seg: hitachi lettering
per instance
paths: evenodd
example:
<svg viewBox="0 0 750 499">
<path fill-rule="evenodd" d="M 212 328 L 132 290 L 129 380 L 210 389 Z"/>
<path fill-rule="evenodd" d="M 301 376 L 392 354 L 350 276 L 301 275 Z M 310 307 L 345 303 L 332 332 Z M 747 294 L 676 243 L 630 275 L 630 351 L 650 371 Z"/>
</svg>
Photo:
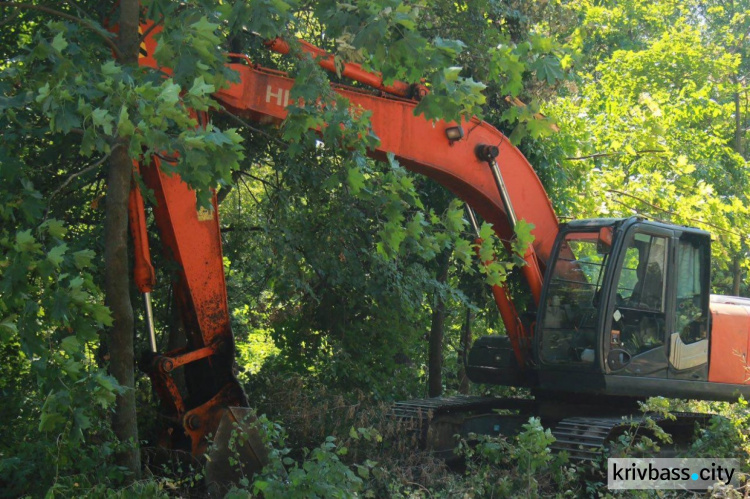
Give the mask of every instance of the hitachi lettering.
<svg viewBox="0 0 750 499">
<path fill-rule="evenodd" d="M 266 102 L 269 103 L 275 98 L 277 105 L 285 107 L 289 104 L 289 91 L 281 88 L 274 90 L 270 83 L 267 87 L 266 98 Z"/>
</svg>

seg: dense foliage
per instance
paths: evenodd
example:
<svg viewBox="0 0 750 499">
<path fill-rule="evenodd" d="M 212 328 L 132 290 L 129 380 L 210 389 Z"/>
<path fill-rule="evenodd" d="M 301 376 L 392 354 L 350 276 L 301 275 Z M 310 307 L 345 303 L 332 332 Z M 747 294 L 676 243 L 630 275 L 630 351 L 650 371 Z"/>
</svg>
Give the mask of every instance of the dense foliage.
<svg viewBox="0 0 750 499">
<path fill-rule="evenodd" d="M 334 54 L 337 62 L 355 62 L 392 80 L 426 84 L 430 91 L 415 110 L 430 119 L 457 119 L 477 114 L 504 132 L 529 157 L 561 218 L 640 215 L 706 229 L 713 234 L 714 292 L 747 294 L 749 211 L 747 151 L 750 5 L 746 2 L 644 1 L 384 0 L 302 2 L 298 0 L 0 2 L 0 353 L 0 496 L 182 494 L 200 489 L 200 468 L 167 471 L 150 463 L 148 479 L 139 480 L 140 466 L 121 459 L 155 447 L 157 414 L 148 379 L 126 358 L 133 383 L 108 370 L 122 360 L 112 344 L 112 328 L 125 325 L 107 272 L 115 195 L 113 171 L 154 154 L 175 160 L 162 163 L 195 188 L 204 206 L 218 189 L 227 278 L 240 377 L 258 410 L 273 462 L 255 481 L 246 480 L 230 497 L 469 496 L 517 495 L 575 497 L 604 491 L 595 470 L 583 471 L 548 451 L 553 437 L 533 418 L 516 439 L 479 438 L 479 445 L 458 444 L 467 472 L 457 473 L 406 446 L 407 437 L 382 422 L 382 402 L 429 394 L 471 391 L 462 366 L 472 336 L 504 332 L 487 285 L 507 281 L 519 310 L 529 298 L 514 269 L 519 259 L 505 251 L 486 223 L 476 244 L 462 204 L 438 184 L 410 172 L 393 158 L 378 163 L 366 155 L 380 140 L 370 130 L 368 113 L 353 112 L 329 84 L 352 83 L 324 71 L 292 42 L 291 56 L 272 54 L 262 42 L 277 37 L 308 40 Z M 227 51 L 243 51 L 260 64 L 288 72 L 295 80 L 288 117 L 279 128 L 246 121 L 223 109 L 210 95 L 237 79 L 224 65 Z M 724 413 L 694 444 L 695 453 L 710 448 L 747 455 L 748 415 L 746 405 L 693 405 L 688 407 Z M 156 60 L 174 70 L 171 75 L 137 66 L 128 56 L 127 32 L 110 32 L 140 5 L 140 16 L 162 26 Z M 151 241 L 159 279 L 153 294 L 161 350 L 179 345 L 170 280 L 172 264 L 159 254 L 156 235 Z M 138 353 L 147 349 L 143 314 L 136 304 L 135 323 L 123 331 Z M 128 395 L 139 401 L 138 428 L 124 438 L 120 422 Z M 128 275 L 119 275 L 127 300 L 141 303 Z M 528 227 L 520 223 L 514 249 L 521 251 L 529 241 Z M 202 127 L 191 110 L 210 111 L 211 120 Z M 442 355 L 430 357 L 428 345 L 436 343 Z M 675 410 L 685 409 L 685 402 L 663 402 Z"/>
</svg>

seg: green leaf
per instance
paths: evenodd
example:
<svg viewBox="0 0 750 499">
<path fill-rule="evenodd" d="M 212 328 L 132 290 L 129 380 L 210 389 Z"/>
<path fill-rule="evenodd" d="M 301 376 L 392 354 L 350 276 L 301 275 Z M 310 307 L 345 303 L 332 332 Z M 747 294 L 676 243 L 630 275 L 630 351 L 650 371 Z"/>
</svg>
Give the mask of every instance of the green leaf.
<svg viewBox="0 0 750 499">
<path fill-rule="evenodd" d="M 433 40 L 433 46 L 439 49 L 448 55 L 452 57 L 462 52 L 466 45 L 460 40 L 445 39 L 438 37 Z"/>
<path fill-rule="evenodd" d="M 36 240 L 31 233 L 31 230 L 24 230 L 16 233 L 16 246 L 19 251 L 24 252 L 35 252 L 42 246 L 36 242 Z"/>
<path fill-rule="evenodd" d="M 65 258 L 63 256 L 67 250 L 67 244 L 63 243 L 56 246 L 49 251 L 47 255 L 47 259 L 51 262 L 58 268 Z"/>
<path fill-rule="evenodd" d="M 74 412 L 74 419 L 76 424 L 80 430 L 85 430 L 91 427 L 91 419 L 85 415 L 83 411 L 79 409 Z M 80 436 L 81 434 L 79 431 L 78 435 Z"/>
<path fill-rule="evenodd" d="M 463 239 L 459 239 L 455 244 L 454 253 L 455 258 L 465 266 L 470 265 L 473 251 L 472 250 L 472 246 L 470 242 Z"/>
<path fill-rule="evenodd" d="M 39 88 L 37 97 L 35 99 L 37 103 L 40 103 L 44 101 L 49 95 L 50 91 L 50 86 L 48 81 L 45 85 Z"/>
<path fill-rule="evenodd" d="M 135 131 L 135 127 L 132 122 L 129 118 L 129 114 L 128 110 L 124 104 L 121 108 L 118 119 L 117 130 L 119 137 L 128 137 L 132 135 Z"/>
<path fill-rule="evenodd" d="M 108 327 L 112 326 L 113 322 L 110 312 L 108 308 L 102 305 L 94 305 L 93 310 L 93 316 L 96 322 L 104 326 Z"/>
<path fill-rule="evenodd" d="M 481 228 L 480 226 L 479 238 L 483 240 L 489 240 L 494 234 L 494 230 L 492 224 L 483 221 Z"/>
<path fill-rule="evenodd" d="M 95 251 L 86 249 L 88 250 L 82 250 L 75 252 L 72 254 L 74 261 L 75 266 L 79 269 L 82 269 L 90 266 L 92 260 L 95 256 Z"/>
<path fill-rule="evenodd" d="M 412 30 L 416 29 L 416 22 L 408 16 L 402 14 L 398 14 L 395 19 L 397 24 L 401 25 L 408 30 Z"/>
<path fill-rule="evenodd" d="M 50 219 L 45 222 L 41 227 L 46 229 L 51 236 L 58 239 L 62 239 L 66 235 L 67 229 L 62 221 L 55 219 Z"/>
<path fill-rule="evenodd" d="M 108 391 L 112 392 L 116 391 L 116 387 L 117 385 L 115 379 L 109 376 L 105 375 L 97 375 L 95 378 L 96 382 L 103 388 Z"/>
<path fill-rule="evenodd" d="M 366 466 L 356 465 L 358 475 L 362 478 L 366 480 L 369 479 L 370 473 L 369 469 Z"/>
<path fill-rule="evenodd" d="M 75 109 L 72 105 L 64 105 L 57 110 L 51 117 L 50 124 L 51 129 L 65 133 L 69 133 L 74 128 L 81 126 L 81 120 Z"/>
<path fill-rule="evenodd" d="M 461 231 L 465 225 L 465 221 L 463 217 L 464 211 L 460 202 L 456 202 L 452 201 L 446 213 L 445 222 L 446 229 L 452 233 L 457 233 Z"/>
<path fill-rule="evenodd" d="M 62 52 L 68 45 L 68 44 L 65 40 L 62 32 L 61 32 L 56 35 L 51 43 L 52 47 L 56 50 L 60 52 Z"/>
<path fill-rule="evenodd" d="M 552 84 L 564 77 L 564 74 L 561 67 L 559 59 L 554 56 L 548 55 L 540 58 L 531 65 L 531 68 L 535 70 L 537 79 Z"/>
<path fill-rule="evenodd" d="M 13 316 L 7 317 L 0 321 L 0 338 L 3 342 L 7 342 L 14 336 L 18 334 L 18 330 L 15 321 L 17 316 Z"/>
<path fill-rule="evenodd" d="M 43 412 L 40 419 L 39 428 L 38 426 L 39 431 L 51 431 L 55 429 L 58 425 L 64 423 L 65 419 L 61 414 L 55 413 Z"/>
<path fill-rule="evenodd" d="M 113 60 L 111 60 L 101 66 L 102 72 L 105 76 L 111 76 L 119 74 L 122 72 L 122 68 Z"/>
<path fill-rule="evenodd" d="M 62 370 L 67 374 L 74 377 L 79 375 L 82 371 L 84 367 L 82 363 L 71 359 L 69 359 L 62 365 Z"/>
<path fill-rule="evenodd" d="M 353 167 L 348 170 L 347 175 L 347 181 L 351 189 L 353 194 L 357 194 L 361 191 L 365 184 L 365 178 L 361 171 L 359 167 Z"/>
<path fill-rule="evenodd" d="M 478 251 L 478 255 L 481 263 L 486 264 L 494 259 L 495 256 L 493 247 L 490 239 L 483 239 Z"/>
<path fill-rule="evenodd" d="M 407 225 L 406 228 L 407 235 L 417 240 L 422 233 L 423 233 L 423 229 L 427 224 L 424 219 L 423 213 L 419 212 L 415 214 Z"/>
<path fill-rule="evenodd" d="M 111 114 L 105 109 L 97 108 L 92 111 L 91 115 L 94 125 L 102 127 L 104 134 L 111 135 L 113 130 L 113 118 Z"/>
<path fill-rule="evenodd" d="M 199 33 L 203 36 L 209 38 L 213 37 L 214 31 L 220 26 L 217 24 L 215 24 L 208 21 L 207 17 L 203 16 L 200 20 L 192 24 L 191 27 L 195 29 Z"/>
<path fill-rule="evenodd" d="M 62 322 L 67 322 L 71 311 L 70 304 L 70 298 L 68 294 L 61 290 L 59 290 L 54 293 L 50 309 L 50 315 L 54 320 L 58 320 Z"/>
<path fill-rule="evenodd" d="M 169 80 L 163 84 L 162 89 L 159 95 L 159 99 L 165 103 L 169 105 L 173 105 L 178 103 L 180 99 L 180 86 L 174 83 L 170 80 Z"/>
<path fill-rule="evenodd" d="M 446 81 L 451 82 L 458 81 L 459 76 L 462 69 L 461 67 L 451 67 L 443 69 L 443 75 Z"/>
<path fill-rule="evenodd" d="M 76 336 L 68 336 L 61 341 L 61 347 L 65 352 L 69 354 L 73 354 L 77 353 L 81 351 L 81 343 Z"/>
<path fill-rule="evenodd" d="M 199 77 L 195 79 L 193 85 L 188 92 L 189 94 L 197 97 L 201 97 L 208 94 L 212 94 L 215 90 L 215 86 L 210 84 L 205 83 L 203 76 L 199 76 Z"/>
<path fill-rule="evenodd" d="M 94 390 L 94 397 L 96 401 L 102 408 L 106 408 L 112 405 L 115 401 L 117 394 L 123 391 L 112 377 L 102 374 L 98 374 L 94 378 L 97 383 L 101 388 Z"/>
<path fill-rule="evenodd" d="M 513 250 L 516 253 L 520 256 L 524 255 L 529 245 L 534 241 L 534 237 L 531 231 L 535 228 L 534 224 L 529 223 L 522 219 L 518 221 L 515 227 L 515 232 L 516 236 L 512 244 Z"/>
</svg>

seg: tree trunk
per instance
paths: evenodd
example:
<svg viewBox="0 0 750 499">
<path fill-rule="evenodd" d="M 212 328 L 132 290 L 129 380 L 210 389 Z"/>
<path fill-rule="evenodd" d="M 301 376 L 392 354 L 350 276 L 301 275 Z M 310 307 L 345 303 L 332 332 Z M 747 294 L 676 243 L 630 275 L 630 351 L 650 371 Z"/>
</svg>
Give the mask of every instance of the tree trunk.
<svg viewBox="0 0 750 499">
<path fill-rule="evenodd" d="M 109 165 L 106 205 L 105 234 L 105 255 L 106 301 L 112 313 L 114 324 L 108 334 L 108 350 L 110 357 L 110 371 L 125 391 L 117 397 L 115 411 L 113 418 L 113 430 L 120 441 L 131 443 L 128 448 L 118 455 L 118 463 L 131 471 L 134 477 L 138 477 L 140 472 L 140 461 L 138 447 L 138 437 L 134 383 L 134 321 L 129 289 L 130 273 L 128 263 L 128 198 L 132 168 L 132 163 L 125 147 L 121 146 L 113 151 Z"/>
<path fill-rule="evenodd" d="M 470 308 L 467 306 L 465 321 L 461 331 L 460 344 L 460 349 L 458 353 L 458 365 L 459 393 L 464 394 L 468 394 L 470 389 L 470 381 L 466 373 L 466 365 L 468 354 L 468 352 L 472 342 L 472 331 L 471 327 L 474 315 Z"/>
<path fill-rule="evenodd" d="M 111 311 L 114 322 L 108 336 L 108 349 L 110 357 L 110 371 L 124 389 L 123 393 L 117 397 L 112 423 L 114 432 L 120 441 L 127 444 L 126 448 L 117 455 L 117 463 L 130 471 L 129 482 L 140 477 L 140 457 L 138 444 L 139 440 L 137 424 L 134 376 L 135 361 L 134 354 L 134 321 L 129 289 L 130 277 L 128 253 L 128 199 L 131 182 L 132 163 L 127 150 L 127 143 L 117 139 L 110 158 L 107 180 L 105 223 L 105 282 L 106 301 Z M 138 0 L 120 0 L 120 20 L 118 45 L 123 55 L 121 63 L 133 65 L 138 62 L 138 33 L 139 11 Z"/>
<path fill-rule="evenodd" d="M 740 93 L 736 91 L 734 95 L 735 113 L 735 127 L 734 150 L 744 158 L 744 149 L 742 141 L 743 129 L 742 125 L 741 102 Z M 741 259 L 739 255 L 736 255 L 733 260 L 733 274 L 732 295 L 736 296 L 740 296 L 740 287 L 742 280 L 741 263 Z M 738 80 L 736 78 L 734 83 L 739 84 Z"/>
<path fill-rule="evenodd" d="M 735 256 L 733 260 L 733 273 L 732 296 L 740 296 L 740 287 L 742 280 L 742 273 L 740 263 L 740 256 Z"/>
<path fill-rule="evenodd" d="M 428 364 L 428 397 L 435 397 L 440 396 L 442 392 L 442 373 L 443 345 L 445 314 L 445 304 L 440 294 L 436 293 L 429 339 Z M 446 282 L 448 274 L 450 259 L 450 253 L 446 251 L 439 258 L 439 268 L 437 280 L 441 284 Z"/>
<path fill-rule="evenodd" d="M 737 153 L 744 157 L 744 153 L 742 141 L 742 136 L 743 132 L 742 127 L 741 100 L 739 92 L 735 92 L 734 96 L 735 112 L 735 126 L 734 149 Z"/>
</svg>

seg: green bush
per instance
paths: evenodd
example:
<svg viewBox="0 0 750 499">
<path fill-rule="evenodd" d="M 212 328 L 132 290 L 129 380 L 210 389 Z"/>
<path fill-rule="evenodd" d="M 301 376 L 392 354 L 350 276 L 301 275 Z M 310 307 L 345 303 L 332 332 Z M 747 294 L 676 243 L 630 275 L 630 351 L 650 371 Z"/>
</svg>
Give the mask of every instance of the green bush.
<svg viewBox="0 0 750 499">
<path fill-rule="evenodd" d="M 466 472 L 460 486 L 468 497 L 577 497 L 580 492 L 580 481 L 575 467 L 569 465 L 565 455 L 552 453 L 550 446 L 555 440 L 550 430 L 543 427 L 539 419 L 532 417 L 519 435 L 512 439 L 502 436 L 497 437 L 484 435 L 472 436 L 470 440 L 476 440 L 476 444 L 462 439 L 457 448 L 457 453 L 466 459 Z"/>
</svg>

